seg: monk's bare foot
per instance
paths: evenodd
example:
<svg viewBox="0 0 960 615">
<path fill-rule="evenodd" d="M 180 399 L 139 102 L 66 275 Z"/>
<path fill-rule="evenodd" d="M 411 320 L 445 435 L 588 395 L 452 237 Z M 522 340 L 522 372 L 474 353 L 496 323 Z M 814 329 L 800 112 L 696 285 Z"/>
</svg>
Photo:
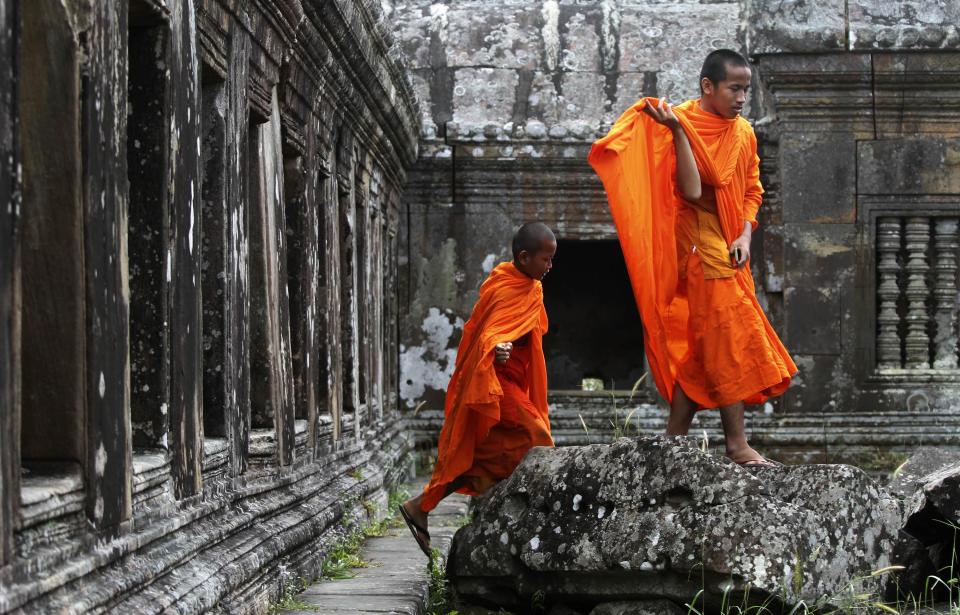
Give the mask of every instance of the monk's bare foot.
<svg viewBox="0 0 960 615">
<path fill-rule="evenodd" d="M 430 535 L 427 529 L 428 525 L 428 514 L 423 511 L 420 505 L 421 496 L 407 500 L 407 501 L 400 505 L 400 512 L 410 531 L 419 546 L 428 558 L 431 557 Z"/>
<path fill-rule="evenodd" d="M 727 457 L 739 465 L 747 467 L 775 467 L 779 464 L 766 458 L 750 446 L 745 446 L 739 449 L 727 451 Z"/>
</svg>

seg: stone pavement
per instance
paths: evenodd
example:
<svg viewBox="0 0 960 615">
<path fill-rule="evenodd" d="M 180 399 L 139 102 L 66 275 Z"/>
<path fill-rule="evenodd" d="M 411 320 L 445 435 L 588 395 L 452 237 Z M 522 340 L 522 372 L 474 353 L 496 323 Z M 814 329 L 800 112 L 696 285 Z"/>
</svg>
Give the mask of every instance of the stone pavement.
<svg viewBox="0 0 960 615">
<path fill-rule="evenodd" d="M 381 614 L 425 615 L 430 577 L 426 558 L 417 545 L 405 524 L 390 530 L 386 536 L 367 538 L 362 549 L 362 559 L 371 563 L 370 567 L 356 569 L 357 576 L 349 579 L 319 581 L 307 588 L 298 598 L 313 607 L 309 609 L 283 611 L 297 615 L 342 615 Z M 445 560 L 454 533 L 458 529 L 467 510 L 468 497 L 456 494 L 445 499 L 430 515 L 430 530 L 433 547 L 438 548 Z M 409 489 L 414 494 L 422 485 Z"/>
</svg>

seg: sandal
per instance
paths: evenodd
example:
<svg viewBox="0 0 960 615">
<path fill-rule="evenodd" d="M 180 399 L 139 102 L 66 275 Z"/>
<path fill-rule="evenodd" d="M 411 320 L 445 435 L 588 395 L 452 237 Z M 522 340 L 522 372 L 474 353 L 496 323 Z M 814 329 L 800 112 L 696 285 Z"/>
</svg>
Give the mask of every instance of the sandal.
<svg viewBox="0 0 960 615">
<path fill-rule="evenodd" d="M 753 451 L 753 455 L 748 454 L 744 458 L 736 459 L 729 457 L 728 458 L 738 465 L 748 468 L 757 467 L 780 467 L 784 464 L 766 458 L 755 451 Z"/>
<path fill-rule="evenodd" d="M 432 553 L 429 546 L 430 539 L 430 535 L 428 531 L 417 524 L 408 513 L 402 503 L 398 507 L 401 515 L 406 523 L 419 547 L 426 556 L 432 560 Z M 423 536 L 427 537 L 425 543 Z"/>
</svg>

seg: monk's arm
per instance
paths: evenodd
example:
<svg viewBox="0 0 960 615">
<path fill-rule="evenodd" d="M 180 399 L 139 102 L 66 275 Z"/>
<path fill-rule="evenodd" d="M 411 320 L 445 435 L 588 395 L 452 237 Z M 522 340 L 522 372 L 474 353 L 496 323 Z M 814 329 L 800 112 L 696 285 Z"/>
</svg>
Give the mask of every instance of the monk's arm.
<svg viewBox="0 0 960 615">
<path fill-rule="evenodd" d="M 743 230 L 740 236 L 731 244 L 730 251 L 732 259 L 736 261 L 736 266 L 741 267 L 745 265 L 750 256 L 750 247 L 753 231 L 758 225 L 756 216 L 762 200 L 763 189 L 760 181 L 759 160 L 757 153 L 757 145 L 755 136 L 751 135 L 751 142 L 753 154 L 752 163 L 747 174 L 743 211 L 744 218 L 743 223 Z"/>
<path fill-rule="evenodd" d="M 693 201 L 699 200 L 702 194 L 700 177 L 689 141 L 682 126 L 677 122 L 675 126 L 671 126 L 675 146 L 677 163 L 677 183 L 681 193 L 685 199 Z"/>
<path fill-rule="evenodd" d="M 678 188 L 683 198 L 693 202 L 701 197 L 701 185 L 700 178 L 691 146 L 682 126 L 673 111 L 670 104 L 661 98 L 658 105 L 649 103 L 644 106 L 643 111 L 658 123 L 670 129 L 673 137 L 676 154 L 677 167 L 676 178 Z"/>
<path fill-rule="evenodd" d="M 751 223 L 751 230 L 755 230 L 758 225 L 757 218 L 757 213 L 761 204 L 762 200 L 763 189 L 760 180 L 759 164 L 760 160 L 757 154 L 757 145 L 755 135 L 751 140 L 753 155 L 753 161 L 746 178 L 746 188 L 744 200 L 744 221 Z"/>
</svg>

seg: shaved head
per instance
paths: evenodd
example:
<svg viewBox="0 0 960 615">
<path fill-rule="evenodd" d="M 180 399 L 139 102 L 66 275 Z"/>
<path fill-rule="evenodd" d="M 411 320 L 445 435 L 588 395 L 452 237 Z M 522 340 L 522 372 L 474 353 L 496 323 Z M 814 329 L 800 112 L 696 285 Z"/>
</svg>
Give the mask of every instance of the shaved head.
<svg viewBox="0 0 960 615">
<path fill-rule="evenodd" d="M 749 63 L 743 56 L 735 51 L 727 49 L 717 49 L 708 54 L 703 64 L 700 74 L 701 88 L 703 92 L 702 79 L 708 79 L 715 85 L 727 79 L 727 67 L 744 67 L 749 68 Z"/>
<path fill-rule="evenodd" d="M 514 236 L 512 242 L 512 253 L 515 260 L 518 258 L 521 251 L 525 251 L 532 255 L 542 248 L 544 241 L 551 241 L 556 242 L 555 237 L 551 229 L 541 222 L 531 222 L 521 226 Z"/>
</svg>

